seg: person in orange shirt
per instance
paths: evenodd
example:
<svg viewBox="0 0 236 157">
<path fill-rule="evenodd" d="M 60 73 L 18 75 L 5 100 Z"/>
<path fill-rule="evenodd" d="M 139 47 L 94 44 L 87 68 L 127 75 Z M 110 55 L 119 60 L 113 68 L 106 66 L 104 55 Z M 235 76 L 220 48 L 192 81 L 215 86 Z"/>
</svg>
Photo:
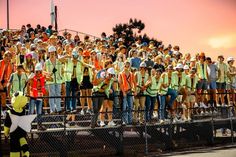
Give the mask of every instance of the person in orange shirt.
<svg viewBox="0 0 236 157">
<path fill-rule="evenodd" d="M 3 110 L 3 112 L 6 108 L 6 103 L 7 89 L 7 85 L 11 75 L 13 71 L 13 66 L 11 62 L 12 54 L 11 55 L 10 51 L 6 51 L 4 54 L 3 58 L 4 59 L 0 60 L 0 94 L 1 102 L 1 106 Z"/>
<path fill-rule="evenodd" d="M 131 72 L 130 71 L 130 62 L 126 61 L 125 64 L 124 69 L 119 75 L 118 80 L 120 87 L 121 90 L 123 95 L 123 105 L 122 107 L 123 115 L 122 117 L 123 125 L 130 124 L 132 123 L 132 117 L 133 99 L 133 95 L 136 95 L 136 83 L 134 78 L 135 78 L 133 73 Z"/>
<path fill-rule="evenodd" d="M 40 130 L 45 130 L 47 129 L 43 126 L 42 125 L 42 121 L 41 117 L 43 108 L 43 99 L 37 97 L 42 97 L 45 95 L 46 91 L 45 86 L 46 76 L 43 75 L 42 72 L 43 69 L 41 63 L 37 63 L 35 67 L 35 73 L 31 75 L 30 79 L 29 77 L 28 92 L 30 96 L 29 110 L 29 114 L 33 114 L 36 112 L 37 116 L 38 114 L 37 120 L 38 126 L 37 124 L 37 129 Z M 36 107 L 36 111 L 35 109 Z"/>
</svg>

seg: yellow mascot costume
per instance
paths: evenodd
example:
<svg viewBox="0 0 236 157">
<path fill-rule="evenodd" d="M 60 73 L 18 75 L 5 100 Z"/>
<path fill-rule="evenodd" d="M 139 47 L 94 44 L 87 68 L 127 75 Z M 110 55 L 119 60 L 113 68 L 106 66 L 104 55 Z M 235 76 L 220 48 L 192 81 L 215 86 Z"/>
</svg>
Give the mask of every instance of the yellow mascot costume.
<svg viewBox="0 0 236 157">
<path fill-rule="evenodd" d="M 6 137 L 10 136 L 10 157 L 29 157 L 29 148 L 26 139 L 27 133 L 31 128 L 31 123 L 35 117 L 33 116 L 29 117 L 25 115 L 25 111 L 24 107 L 25 107 L 28 101 L 28 98 L 24 96 L 22 92 L 16 92 L 13 96 L 11 101 L 12 105 L 13 108 L 7 111 L 4 127 L 4 133 Z"/>
</svg>

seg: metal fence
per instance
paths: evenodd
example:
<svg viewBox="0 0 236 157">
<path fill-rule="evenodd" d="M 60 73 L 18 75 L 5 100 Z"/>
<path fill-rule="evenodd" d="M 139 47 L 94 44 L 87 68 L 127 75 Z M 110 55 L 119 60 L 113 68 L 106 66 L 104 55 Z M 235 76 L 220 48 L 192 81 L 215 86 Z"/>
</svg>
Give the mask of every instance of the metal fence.
<svg viewBox="0 0 236 157">
<path fill-rule="evenodd" d="M 191 121 L 180 121 L 174 122 L 171 116 L 164 124 L 160 124 L 157 117 L 153 116 L 152 121 L 147 121 L 144 118 L 144 123 L 141 124 L 137 123 L 129 125 L 122 125 L 123 122 L 121 118 L 126 111 L 121 111 L 121 109 L 117 109 L 112 113 L 114 122 L 118 125 L 110 127 L 108 125 L 101 127 L 91 128 L 90 124 L 93 114 L 88 114 L 82 115 L 78 112 L 71 114 L 66 112 L 59 114 L 47 114 L 47 107 L 44 108 L 45 114 L 42 115 L 42 125 L 48 129 L 43 131 L 37 129 L 38 124 L 37 119 L 33 121 L 31 131 L 27 136 L 31 155 L 36 157 L 41 156 L 62 156 L 60 157 L 69 156 L 69 157 L 78 156 L 139 156 L 156 154 L 156 155 L 166 151 L 170 151 L 194 149 L 197 147 L 222 145 L 229 144 L 235 144 L 236 127 L 235 106 L 222 106 L 222 107 L 203 109 L 207 112 L 201 114 L 197 112 L 203 108 L 192 108 L 190 111 L 194 113 Z M 9 142 L 1 132 L 1 151 L 6 157 L 9 153 Z M 71 121 L 67 120 L 70 115 L 75 115 L 75 120 Z M 181 114 L 183 108 L 177 108 L 176 115 Z M 139 111 L 133 110 L 131 114 L 138 113 L 144 113 L 145 111 L 137 110 Z M 1 117 L 2 125 L 5 118 Z M 3 126 L 1 125 L 1 130 L 3 130 Z M 106 125 L 109 121 L 105 121 Z"/>
</svg>

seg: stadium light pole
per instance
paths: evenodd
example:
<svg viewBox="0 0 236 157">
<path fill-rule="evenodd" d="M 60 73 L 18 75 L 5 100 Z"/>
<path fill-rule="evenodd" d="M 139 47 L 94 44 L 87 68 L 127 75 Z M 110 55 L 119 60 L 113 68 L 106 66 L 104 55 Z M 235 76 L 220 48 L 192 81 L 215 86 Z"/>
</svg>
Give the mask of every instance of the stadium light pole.
<svg viewBox="0 0 236 157">
<path fill-rule="evenodd" d="M 9 30 L 9 0 L 7 0 L 7 30 Z"/>
</svg>

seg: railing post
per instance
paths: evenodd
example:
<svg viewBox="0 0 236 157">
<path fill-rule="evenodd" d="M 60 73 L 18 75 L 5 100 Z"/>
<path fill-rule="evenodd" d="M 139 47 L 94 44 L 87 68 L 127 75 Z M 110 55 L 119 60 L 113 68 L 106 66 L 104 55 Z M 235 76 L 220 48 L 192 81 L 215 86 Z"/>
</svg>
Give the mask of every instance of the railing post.
<svg viewBox="0 0 236 157">
<path fill-rule="evenodd" d="M 2 110 L 1 97 L 0 98 L 0 111 L 1 115 L 0 126 L 1 128 L 2 122 Z M 1 137 L 0 142 L 0 148 L 2 148 L 2 134 L 1 132 L 0 139 Z M 0 151 L 0 156 L 3 156 L 2 151 Z M 1 131 L 2 131 L 2 130 L 1 129 Z"/>
<path fill-rule="evenodd" d="M 214 143 L 214 136 L 216 135 L 214 125 L 213 110 L 212 112 L 211 121 L 212 129 L 212 134 L 213 132 L 212 136 L 212 138 L 211 141 L 213 145 Z M 212 108 L 214 108 L 213 106 Z"/>
<path fill-rule="evenodd" d="M 145 116 L 144 120 L 146 121 L 144 121 L 145 129 L 145 155 L 148 155 L 148 145 L 147 132 L 147 123 L 145 114 L 145 110 L 141 112 L 144 112 L 144 118 Z"/>
<path fill-rule="evenodd" d="M 234 106 L 229 106 L 229 110 L 228 113 L 230 120 L 231 134 L 231 141 L 233 145 L 234 141 L 234 131 L 233 128 L 234 130 L 233 126 L 233 122 L 231 113 L 232 109 L 230 108 Z"/>
</svg>

